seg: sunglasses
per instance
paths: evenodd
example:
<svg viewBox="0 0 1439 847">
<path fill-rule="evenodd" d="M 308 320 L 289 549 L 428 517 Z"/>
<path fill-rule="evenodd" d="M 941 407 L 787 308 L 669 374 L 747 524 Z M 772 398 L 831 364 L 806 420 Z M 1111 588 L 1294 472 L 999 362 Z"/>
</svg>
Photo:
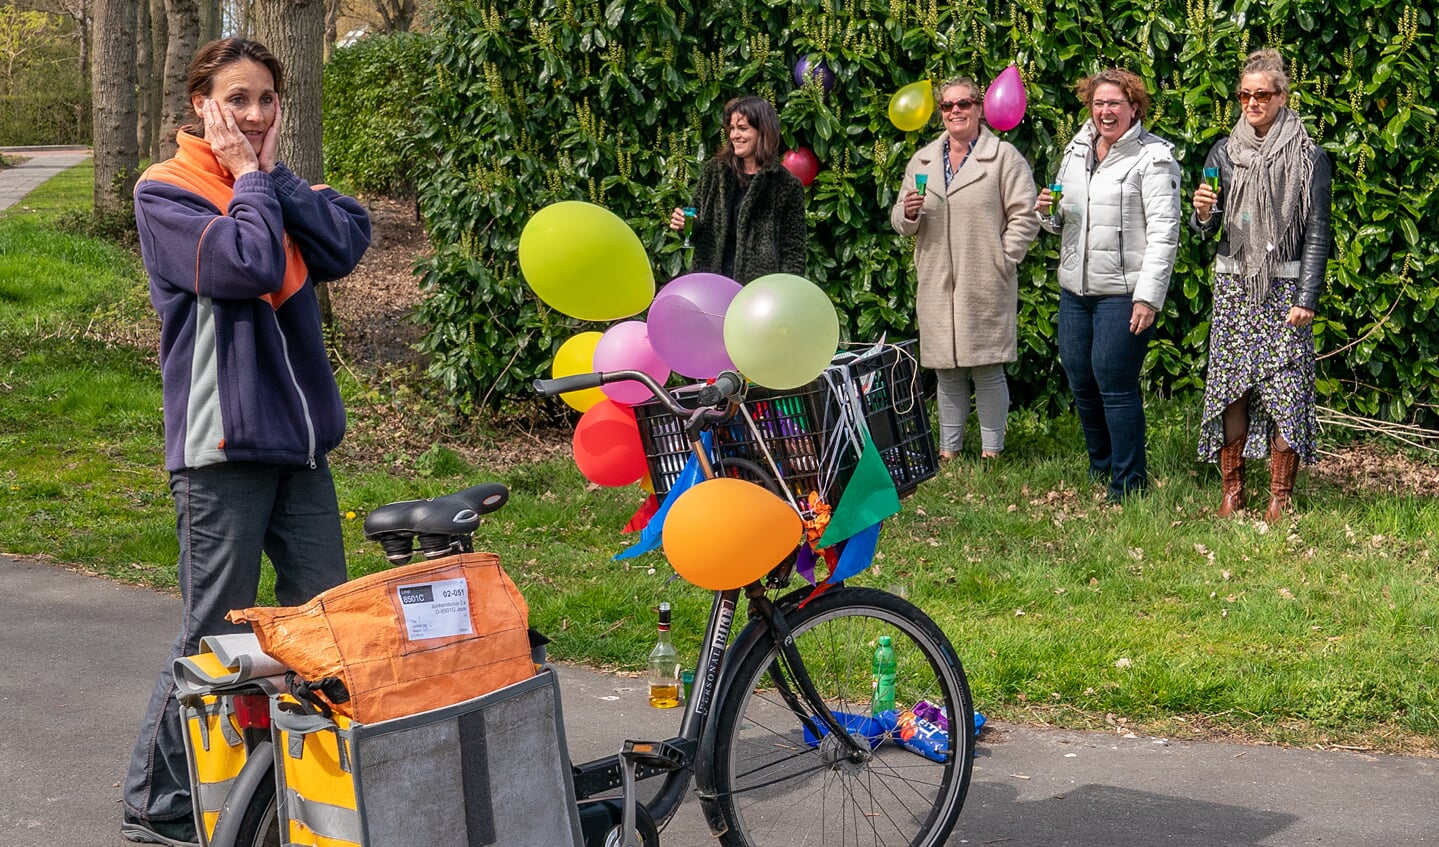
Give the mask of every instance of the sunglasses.
<svg viewBox="0 0 1439 847">
<path fill-rule="evenodd" d="M 959 100 L 942 100 L 939 104 L 941 111 L 950 111 L 956 108 L 963 110 L 967 110 L 971 108 L 975 105 L 976 101 L 972 99 L 963 99 Z"/>
<path fill-rule="evenodd" d="M 1241 104 L 1247 104 L 1251 99 L 1261 105 L 1266 105 L 1277 92 L 1276 91 L 1264 90 L 1251 91 L 1247 90 L 1239 90 L 1237 94 L 1238 99 Z"/>
</svg>

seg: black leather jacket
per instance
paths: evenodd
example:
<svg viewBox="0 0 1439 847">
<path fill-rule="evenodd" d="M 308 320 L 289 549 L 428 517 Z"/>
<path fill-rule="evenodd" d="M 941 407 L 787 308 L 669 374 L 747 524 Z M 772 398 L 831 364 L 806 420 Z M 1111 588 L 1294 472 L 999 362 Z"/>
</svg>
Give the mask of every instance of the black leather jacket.
<svg viewBox="0 0 1439 847">
<path fill-rule="evenodd" d="M 1316 145 L 1313 149 L 1313 163 L 1309 210 L 1298 256 L 1279 256 L 1280 261 L 1300 261 L 1300 268 L 1297 287 L 1297 305 L 1315 312 L 1325 278 L 1326 268 L 1332 245 L 1331 220 L 1331 201 L 1332 169 L 1326 152 Z M 1226 150 L 1227 135 L 1216 141 L 1205 160 L 1205 167 L 1218 167 L 1220 176 L 1221 188 L 1217 214 L 1212 214 L 1206 223 L 1199 222 L 1196 211 L 1190 213 L 1190 226 L 1206 239 L 1221 230 L 1225 197 L 1229 195 L 1233 174 L 1233 167 Z M 1231 255 L 1226 229 L 1220 235 L 1218 254 L 1226 257 Z"/>
</svg>

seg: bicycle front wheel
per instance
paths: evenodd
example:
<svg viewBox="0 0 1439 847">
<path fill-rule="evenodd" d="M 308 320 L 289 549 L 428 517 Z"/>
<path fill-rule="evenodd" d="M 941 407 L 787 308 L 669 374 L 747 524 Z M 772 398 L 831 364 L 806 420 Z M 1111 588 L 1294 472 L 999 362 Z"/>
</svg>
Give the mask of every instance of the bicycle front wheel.
<svg viewBox="0 0 1439 847">
<path fill-rule="evenodd" d="M 842 587 L 829 591 L 786 615 L 802 664 L 830 710 L 870 752 L 857 758 L 837 739 L 809 731 L 783 692 L 798 690 L 771 637 L 763 638 L 737 660 L 737 674 L 718 711 L 714 754 L 717 801 L 730 830 L 719 839 L 728 847 L 780 847 L 787 845 L 940 847 L 948 837 L 961 811 L 972 773 L 973 707 L 965 674 L 947 638 L 928 616 L 908 601 L 875 589 Z M 896 664 L 895 708 L 901 713 L 923 703 L 942 708 L 948 731 L 901 743 L 902 731 L 866 721 L 871 717 L 871 661 L 880 636 L 891 637 Z M 919 712 L 934 714 L 921 704 Z"/>
</svg>

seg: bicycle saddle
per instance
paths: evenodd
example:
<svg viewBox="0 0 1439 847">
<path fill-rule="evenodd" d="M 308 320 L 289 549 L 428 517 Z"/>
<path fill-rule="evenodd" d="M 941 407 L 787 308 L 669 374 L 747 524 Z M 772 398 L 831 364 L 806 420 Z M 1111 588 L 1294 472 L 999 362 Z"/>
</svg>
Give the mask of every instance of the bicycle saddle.
<svg viewBox="0 0 1439 847">
<path fill-rule="evenodd" d="M 499 510 L 508 500 L 508 490 L 502 483 L 486 483 L 452 494 L 430 499 L 402 501 L 379 507 L 366 516 L 363 527 L 366 539 L 380 541 L 393 563 L 409 559 L 412 537 L 419 536 L 428 557 L 451 549 L 451 542 L 457 538 L 467 538 L 478 528 L 481 516 Z"/>
</svg>

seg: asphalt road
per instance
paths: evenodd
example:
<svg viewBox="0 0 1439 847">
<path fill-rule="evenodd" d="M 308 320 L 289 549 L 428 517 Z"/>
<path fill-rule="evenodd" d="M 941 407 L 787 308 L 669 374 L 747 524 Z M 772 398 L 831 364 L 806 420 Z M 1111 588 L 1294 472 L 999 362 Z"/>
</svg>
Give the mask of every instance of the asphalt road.
<svg viewBox="0 0 1439 847">
<path fill-rule="evenodd" d="M 1041 845 L 1091 847 L 1262 845 L 1439 845 L 1439 760 L 1060 731 L 991 724 L 982 736 L 969 799 L 951 845 Z M 119 789 L 143 705 L 179 621 L 177 597 L 122 585 L 46 563 L 0 557 L 0 786 L 0 847 L 119 847 Z M 563 665 L 560 671 L 567 734 L 573 760 L 594 758 L 617 750 L 624 736 L 660 738 L 672 734 L 678 715 L 649 708 L 639 681 Z M 691 797 L 661 838 L 665 846 L 713 844 Z"/>
</svg>

